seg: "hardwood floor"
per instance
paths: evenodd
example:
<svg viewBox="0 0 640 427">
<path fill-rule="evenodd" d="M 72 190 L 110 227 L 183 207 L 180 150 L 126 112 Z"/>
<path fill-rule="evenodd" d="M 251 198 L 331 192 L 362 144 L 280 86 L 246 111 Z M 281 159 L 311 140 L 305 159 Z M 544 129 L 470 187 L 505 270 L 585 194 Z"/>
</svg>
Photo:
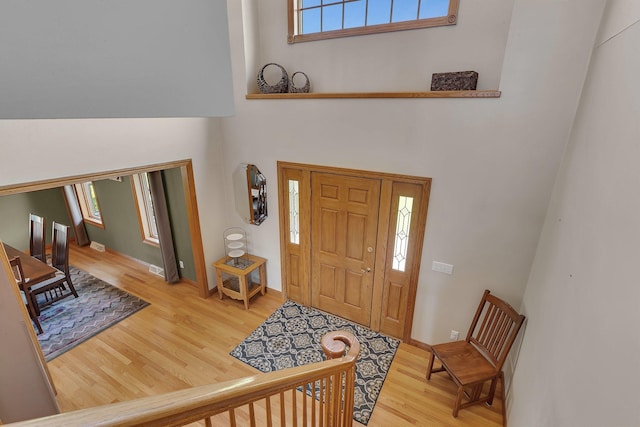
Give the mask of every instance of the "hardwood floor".
<svg viewBox="0 0 640 427">
<path fill-rule="evenodd" d="M 63 412 L 137 398 L 257 374 L 256 370 L 230 356 L 229 352 L 283 302 L 279 293 L 267 291 L 266 296 L 257 296 L 251 301 L 250 310 L 245 310 L 242 302 L 226 298 L 221 302 L 216 294 L 207 299 L 201 299 L 195 286 L 183 283 L 168 285 L 159 277 L 147 272 L 141 264 L 113 253 L 100 253 L 88 248 L 78 248 L 72 245 L 71 264 L 148 301 L 151 305 L 49 362 L 49 368 L 58 393 L 58 402 Z M 462 410 L 457 420 L 451 414 L 455 391 L 452 381 L 444 374 L 435 374 L 430 383 L 425 380 L 428 352 L 403 343 L 397 352 L 368 425 L 372 427 L 423 426 L 502 426 L 502 401 L 497 398 L 492 407 L 478 406 Z"/>
</svg>

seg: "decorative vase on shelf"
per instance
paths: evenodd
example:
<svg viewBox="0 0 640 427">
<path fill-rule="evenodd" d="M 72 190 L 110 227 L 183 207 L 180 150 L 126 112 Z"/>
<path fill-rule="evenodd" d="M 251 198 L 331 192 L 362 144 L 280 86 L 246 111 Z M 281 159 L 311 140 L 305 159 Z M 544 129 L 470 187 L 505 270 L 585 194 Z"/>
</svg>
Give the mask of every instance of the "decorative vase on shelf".
<svg viewBox="0 0 640 427">
<path fill-rule="evenodd" d="M 289 80 L 289 93 L 310 93 L 310 82 L 308 76 L 304 72 L 300 71 L 295 71 L 291 76 Z M 302 85 L 297 81 L 296 76 L 300 76 L 304 79 Z"/>
<path fill-rule="evenodd" d="M 247 238 L 245 230 L 239 227 L 232 227 L 225 230 L 223 236 L 225 250 L 225 254 L 228 259 L 227 264 L 232 265 L 238 268 L 246 268 L 250 263 L 247 254 Z"/>
<path fill-rule="evenodd" d="M 288 75 L 286 71 L 281 65 L 274 63 L 268 63 L 261 68 L 258 73 L 257 78 L 257 84 L 259 89 L 262 94 L 277 93 L 284 93 L 288 92 L 289 86 L 289 79 Z M 280 74 L 279 79 L 276 84 L 269 84 L 265 76 L 265 69 L 271 66 L 278 70 Z"/>
</svg>

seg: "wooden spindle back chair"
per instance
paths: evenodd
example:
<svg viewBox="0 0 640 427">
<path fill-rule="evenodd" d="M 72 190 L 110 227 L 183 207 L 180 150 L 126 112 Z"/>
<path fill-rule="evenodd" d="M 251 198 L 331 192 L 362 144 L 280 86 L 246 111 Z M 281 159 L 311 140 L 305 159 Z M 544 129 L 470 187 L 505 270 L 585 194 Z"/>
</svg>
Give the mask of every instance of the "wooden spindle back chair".
<svg viewBox="0 0 640 427">
<path fill-rule="evenodd" d="M 31 287 L 35 302 L 35 295 L 44 294 L 44 300 L 36 304 L 36 309 L 39 314 L 39 308 L 47 306 L 55 302 L 72 295 L 76 298 L 79 297 L 72 282 L 69 266 L 69 231 L 70 227 L 59 223 L 53 222 L 52 252 L 51 255 L 51 265 L 59 271 L 54 278 L 36 284 Z"/>
<path fill-rule="evenodd" d="M 458 387 L 457 397 L 454 405 L 453 416 L 457 417 L 459 410 L 468 406 L 483 403 L 492 404 L 498 379 L 503 379 L 502 369 L 507 356 L 525 319 L 524 315 L 519 314 L 509 304 L 485 290 L 472 322 L 465 340 L 433 345 L 428 365 L 426 377 L 429 381 L 433 372 L 447 371 Z M 489 391 L 482 397 L 483 386 L 490 381 Z M 441 368 L 433 368 L 435 357 L 441 362 Z M 464 396 L 469 400 L 463 403 Z"/>
<path fill-rule="evenodd" d="M 38 259 L 43 262 L 46 262 L 46 222 L 45 218 L 34 214 L 30 213 L 29 218 L 29 252 L 31 256 Z"/>
<path fill-rule="evenodd" d="M 43 331 L 36 308 L 33 303 L 33 299 L 31 298 L 29 289 L 25 283 L 25 276 L 22 267 L 21 261 L 19 257 L 15 257 L 10 260 L 10 264 L 12 269 L 24 303 L 26 306 L 30 317 L 36 326 L 37 330 L 40 335 Z"/>
</svg>

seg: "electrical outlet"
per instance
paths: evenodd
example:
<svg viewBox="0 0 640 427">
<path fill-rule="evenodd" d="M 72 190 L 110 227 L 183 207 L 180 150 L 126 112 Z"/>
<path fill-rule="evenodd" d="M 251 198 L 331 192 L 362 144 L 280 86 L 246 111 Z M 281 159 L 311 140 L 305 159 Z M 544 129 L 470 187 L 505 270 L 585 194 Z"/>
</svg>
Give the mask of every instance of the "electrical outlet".
<svg viewBox="0 0 640 427">
<path fill-rule="evenodd" d="M 182 269 L 184 269 L 184 263 L 181 259 L 179 262 L 179 267 Z"/>
<path fill-rule="evenodd" d="M 451 275 L 453 272 L 453 265 L 440 262 L 436 261 L 433 261 L 432 266 L 432 270 L 435 271 L 440 272 Z"/>
<path fill-rule="evenodd" d="M 459 332 L 454 330 L 451 330 L 450 337 L 451 340 L 456 341 L 457 341 L 459 336 Z"/>
</svg>

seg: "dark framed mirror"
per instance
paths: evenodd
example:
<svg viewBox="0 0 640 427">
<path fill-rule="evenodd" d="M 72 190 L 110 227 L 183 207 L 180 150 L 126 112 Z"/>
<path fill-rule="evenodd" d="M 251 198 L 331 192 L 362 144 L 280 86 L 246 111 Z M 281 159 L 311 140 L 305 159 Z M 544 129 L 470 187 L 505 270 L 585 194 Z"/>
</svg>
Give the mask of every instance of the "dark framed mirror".
<svg viewBox="0 0 640 427">
<path fill-rule="evenodd" d="M 260 225 L 267 217 L 267 195 L 266 178 L 255 165 L 242 163 L 234 173 L 233 177 L 236 209 L 245 222 L 256 225 Z"/>
</svg>

